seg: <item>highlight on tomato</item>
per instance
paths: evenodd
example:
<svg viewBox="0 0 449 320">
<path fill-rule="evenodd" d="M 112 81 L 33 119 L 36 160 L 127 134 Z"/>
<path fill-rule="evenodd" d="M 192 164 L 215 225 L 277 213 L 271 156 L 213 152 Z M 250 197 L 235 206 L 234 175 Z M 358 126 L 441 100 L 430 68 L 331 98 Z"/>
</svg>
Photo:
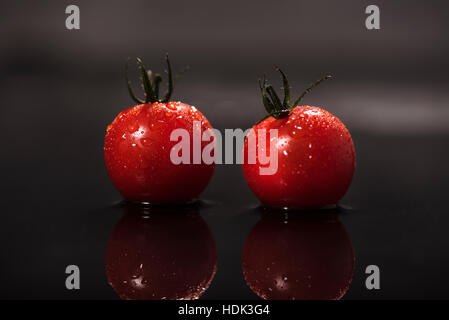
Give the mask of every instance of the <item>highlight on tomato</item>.
<svg viewBox="0 0 449 320">
<path fill-rule="evenodd" d="M 126 78 L 128 90 L 131 98 L 138 104 L 121 112 L 107 128 L 104 144 L 104 154 L 105 164 L 111 181 L 126 200 L 152 204 L 163 204 L 186 203 L 198 198 L 207 185 L 214 171 L 215 163 L 206 163 L 201 159 L 199 163 L 180 163 L 176 164 L 171 161 L 170 152 L 177 142 L 170 139 L 172 132 L 177 129 L 184 129 L 189 133 L 190 145 L 190 155 L 193 155 L 193 137 L 212 128 L 206 117 L 193 106 L 180 102 L 171 101 L 174 84 L 170 62 L 167 54 L 166 58 L 168 79 L 168 89 L 165 95 L 159 95 L 162 76 L 146 70 L 142 60 L 137 58 L 138 66 L 140 70 L 142 85 L 145 95 L 144 99 L 137 98 L 132 89 L 128 76 L 128 70 L 129 58 L 126 65 Z M 207 145 L 208 141 L 201 141 L 200 151 Z"/>
</svg>

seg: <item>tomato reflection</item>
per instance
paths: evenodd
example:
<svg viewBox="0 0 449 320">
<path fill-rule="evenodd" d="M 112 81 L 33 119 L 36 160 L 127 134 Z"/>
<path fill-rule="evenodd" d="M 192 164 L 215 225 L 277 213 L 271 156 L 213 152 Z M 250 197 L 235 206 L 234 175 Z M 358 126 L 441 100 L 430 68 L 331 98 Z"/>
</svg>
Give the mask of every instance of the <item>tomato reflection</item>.
<svg viewBox="0 0 449 320">
<path fill-rule="evenodd" d="M 105 254 L 105 267 L 109 283 L 122 299 L 198 299 L 209 286 L 215 274 L 217 263 L 217 253 L 214 238 L 207 224 L 199 214 L 197 206 L 169 207 L 151 208 L 129 204 L 125 206 L 125 214 L 115 227 L 109 238 Z"/>
<path fill-rule="evenodd" d="M 312 214 L 275 212 L 263 208 L 261 219 L 250 232 L 245 241 L 242 257 L 242 266 L 245 279 L 249 287 L 260 297 L 264 299 L 339 299 L 348 291 L 353 275 L 355 259 L 352 244 L 349 236 L 343 226 L 338 220 L 338 215 L 335 211 L 324 213 L 310 213 Z"/>
</svg>

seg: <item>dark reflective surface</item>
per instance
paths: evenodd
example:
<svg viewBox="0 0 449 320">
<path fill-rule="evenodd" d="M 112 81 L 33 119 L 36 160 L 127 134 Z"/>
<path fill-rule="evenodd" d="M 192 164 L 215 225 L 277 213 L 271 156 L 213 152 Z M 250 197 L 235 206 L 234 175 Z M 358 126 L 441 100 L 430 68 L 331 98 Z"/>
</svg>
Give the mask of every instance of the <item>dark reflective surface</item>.
<svg viewBox="0 0 449 320">
<path fill-rule="evenodd" d="M 242 267 L 245 279 L 249 286 L 260 298 L 267 299 L 298 300 L 309 299 L 340 299 L 347 291 L 353 276 L 355 259 L 351 240 L 343 225 L 338 221 L 338 210 L 311 213 L 293 212 L 286 213 L 281 211 L 261 208 L 261 219 L 251 230 L 245 241 L 242 256 Z"/>
<path fill-rule="evenodd" d="M 204 219 L 199 214 L 197 204 L 175 207 L 146 207 L 133 204 L 124 203 L 125 214 L 115 226 L 108 241 L 105 254 L 105 268 L 109 283 L 122 299 L 178 299 L 189 300 L 199 298 L 209 286 L 216 272 L 217 260 L 217 253 L 214 238 Z"/>
<path fill-rule="evenodd" d="M 5 41 L 0 42 L 0 129 L 2 140 L 0 163 L 0 299 L 119 299 L 118 295 L 108 283 L 104 257 L 110 235 L 124 215 L 121 198 L 108 178 L 103 159 L 103 146 L 106 127 L 124 109 L 132 106 L 124 80 L 124 62 L 128 56 L 143 58 L 147 67 L 163 72 L 163 54 L 169 51 L 175 71 L 188 64 L 193 68 L 177 82 L 173 98 L 196 106 L 216 129 L 235 128 L 247 129 L 265 115 L 257 80 L 265 71 L 277 88 L 281 85 L 272 66 L 277 64 L 287 72 L 294 93 L 325 74 L 333 74 L 335 79 L 305 96 L 304 103 L 323 107 L 344 121 L 353 138 L 358 159 L 353 183 L 341 203 L 352 208 L 339 213 L 339 220 L 350 236 L 356 258 L 352 282 L 343 299 L 392 299 L 449 298 L 449 235 L 448 187 L 449 183 L 449 83 L 447 79 L 449 44 L 447 40 L 449 3 L 445 1 L 378 0 L 381 10 L 381 30 L 368 32 L 364 26 L 364 10 L 369 1 L 261 1 L 257 6 L 248 1 L 196 1 L 192 2 L 108 1 L 107 6 L 96 1 L 78 0 L 81 11 L 81 30 L 69 31 L 64 28 L 66 2 L 49 1 L 40 3 L 17 1 L 1 1 L 0 22 Z M 248 188 L 239 165 L 217 165 L 214 175 L 200 199 L 213 201 L 197 209 L 213 234 L 217 250 L 217 273 L 201 299 L 259 299 L 245 281 L 242 270 L 242 252 L 246 238 L 260 220 L 257 200 Z M 65 289 L 66 265 L 79 265 L 81 272 L 81 290 Z M 365 268 L 373 263 L 381 268 L 380 290 L 367 290 Z"/>
</svg>

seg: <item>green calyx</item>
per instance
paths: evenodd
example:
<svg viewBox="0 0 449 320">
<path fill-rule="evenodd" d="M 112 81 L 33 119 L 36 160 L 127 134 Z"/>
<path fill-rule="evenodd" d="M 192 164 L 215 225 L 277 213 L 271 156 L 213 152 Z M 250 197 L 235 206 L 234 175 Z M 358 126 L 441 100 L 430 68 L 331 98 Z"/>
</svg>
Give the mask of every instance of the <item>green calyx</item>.
<svg viewBox="0 0 449 320">
<path fill-rule="evenodd" d="M 165 95 L 162 97 L 159 96 L 159 92 L 160 84 L 162 81 L 162 76 L 159 74 L 152 74 L 152 72 L 146 70 L 144 65 L 141 59 L 137 57 L 137 63 L 141 73 L 141 78 L 142 86 L 145 95 L 145 99 L 141 99 L 137 98 L 133 91 L 131 87 L 131 83 L 128 77 L 128 66 L 131 59 L 128 57 L 125 69 L 125 73 L 127 85 L 128 90 L 131 97 L 135 102 L 141 104 L 148 103 L 152 103 L 159 102 L 164 103 L 168 103 L 173 91 L 175 82 L 172 75 L 172 71 L 169 59 L 168 54 L 166 54 L 166 58 L 168 79 L 168 89 Z"/>
<path fill-rule="evenodd" d="M 318 80 L 313 83 L 291 104 L 290 97 L 290 89 L 287 77 L 282 70 L 277 67 L 276 66 L 276 70 L 280 72 L 281 74 L 283 84 L 284 98 L 282 102 L 276 92 L 273 88 L 268 82 L 264 74 L 263 81 L 259 80 L 259 84 L 262 94 L 262 100 L 268 115 L 258 122 L 260 122 L 266 119 L 271 116 L 277 119 L 282 118 L 288 115 L 293 108 L 295 108 L 305 95 L 308 93 L 315 87 L 325 80 L 332 78 L 328 75 Z"/>
</svg>

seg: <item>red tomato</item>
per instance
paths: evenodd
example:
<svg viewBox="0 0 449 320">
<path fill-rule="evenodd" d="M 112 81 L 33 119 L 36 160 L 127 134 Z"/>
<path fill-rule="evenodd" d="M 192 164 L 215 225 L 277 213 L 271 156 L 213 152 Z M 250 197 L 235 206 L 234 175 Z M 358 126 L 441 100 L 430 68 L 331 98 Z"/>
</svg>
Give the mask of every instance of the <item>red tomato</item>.
<svg viewBox="0 0 449 320">
<path fill-rule="evenodd" d="M 247 237 L 244 244 L 242 255 L 242 268 L 245 279 L 249 287 L 261 298 L 271 300 L 314 300 L 318 299 L 323 300 L 340 299 L 348 290 L 353 276 L 355 259 L 352 244 L 349 236 L 335 214 L 314 214 L 308 215 L 290 214 L 285 220 L 283 215 L 262 215 L 262 219 L 256 224 Z"/>
<path fill-rule="evenodd" d="M 297 106 L 298 99 L 291 107 L 289 100 L 289 90 L 284 90 L 287 94 L 282 105 L 270 85 L 264 82 L 261 88 L 264 96 L 264 102 L 270 114 L 266 119 L 255 125 L 245 140 L 244 149 L 245 160 L 243 166 L 243 173 L 250 188 L 265 206 L 298 209 L 318 209 L 336 205 L 346 192 L 351 182 L 355 167 L 355 152 L 353 142 L 350 134 L 342 122 L 332 114 L 318 107 L 304 106 Z M 269 165 L 262 164 L 258 155 L 259 151 L 266 152 L 267 156 L 271 157 L 270 146 L 276 152 L 278 161 L 277 171 L 271 175 L 261 175 L 260 169 Z M 259 129 L 266 129 L 266 148 L 259 150 Z M 277 141 L 270 141 L 269 129 L 277 129 L 278 137 Z M 252 164 L 247 162 L 249 152 L 256 152 L 256 162 Z M 257 138 L 254 149 L 248 149 L 248 139 Z M 314 86 L 325 79 L 325 77 L 308 88 L 300 98 Z M 288 88 L 288 84 L 283 73 L 284 83 L 284 88 Z M 270 145 L 275 142 L 275 146 Z"/>
<path fill-rule="evenodd" d="M 207 289 L 211 283 L 217 269 L 217 252 L 213 236 L 207 224 L 199 214 L 197 208 L 191 206 L 171 207 L 141 208 L 129 204 L 124 207 L 126 213 L 116 225 L 110 236 L 105 253 L 105 266 L 108 282 L 122 299 L 142 300 L 177 299 L 189 300 L 199 298 Z"/>
<path fill-rule="evenodd" d="M 157 88 L 160 81 L 160 76 L 156 74 L 151 82 L 142 64 L 138 59 L 141 68 L 145 91 L 147 97 L 145 101 L 137 99 L 129 88 L 131 95 L 139 104 L 120 113 L 107 129 L 104 146 L 104 157 L 107 170 L 112 182 L 126 200 L 154 204 L 184 203 L 197 198 L 207 185 L 214 171 L 215 163 L 207 164 L 202 161 L 198 164 L 172 163 L 170 156 L 171 150 L 179 141 L 170 141 L 170 135 L 174 129 L 184 129 L 189 133 L 190 141 L 190 155 L 193 155 L 193 143 L 194 131 L 199 131 L 200 137 L 202 132 L 212 128 L 208 121 L 196 108 L 180 102 L 169 102 L 170 92 L 162 99 L 158 98 Z M 193 121 L 201 122 L 201 126 L 193 127 Z M 211 142 L 201 142 L 201 151 L 206 145 Z M 169 74 L 171 82 L 171 72 L 169 64 Z M 169 88 L 173 88 L 172 83 Z M 148 86 L 153 88 L 148 90 Z"/>
</svg>

